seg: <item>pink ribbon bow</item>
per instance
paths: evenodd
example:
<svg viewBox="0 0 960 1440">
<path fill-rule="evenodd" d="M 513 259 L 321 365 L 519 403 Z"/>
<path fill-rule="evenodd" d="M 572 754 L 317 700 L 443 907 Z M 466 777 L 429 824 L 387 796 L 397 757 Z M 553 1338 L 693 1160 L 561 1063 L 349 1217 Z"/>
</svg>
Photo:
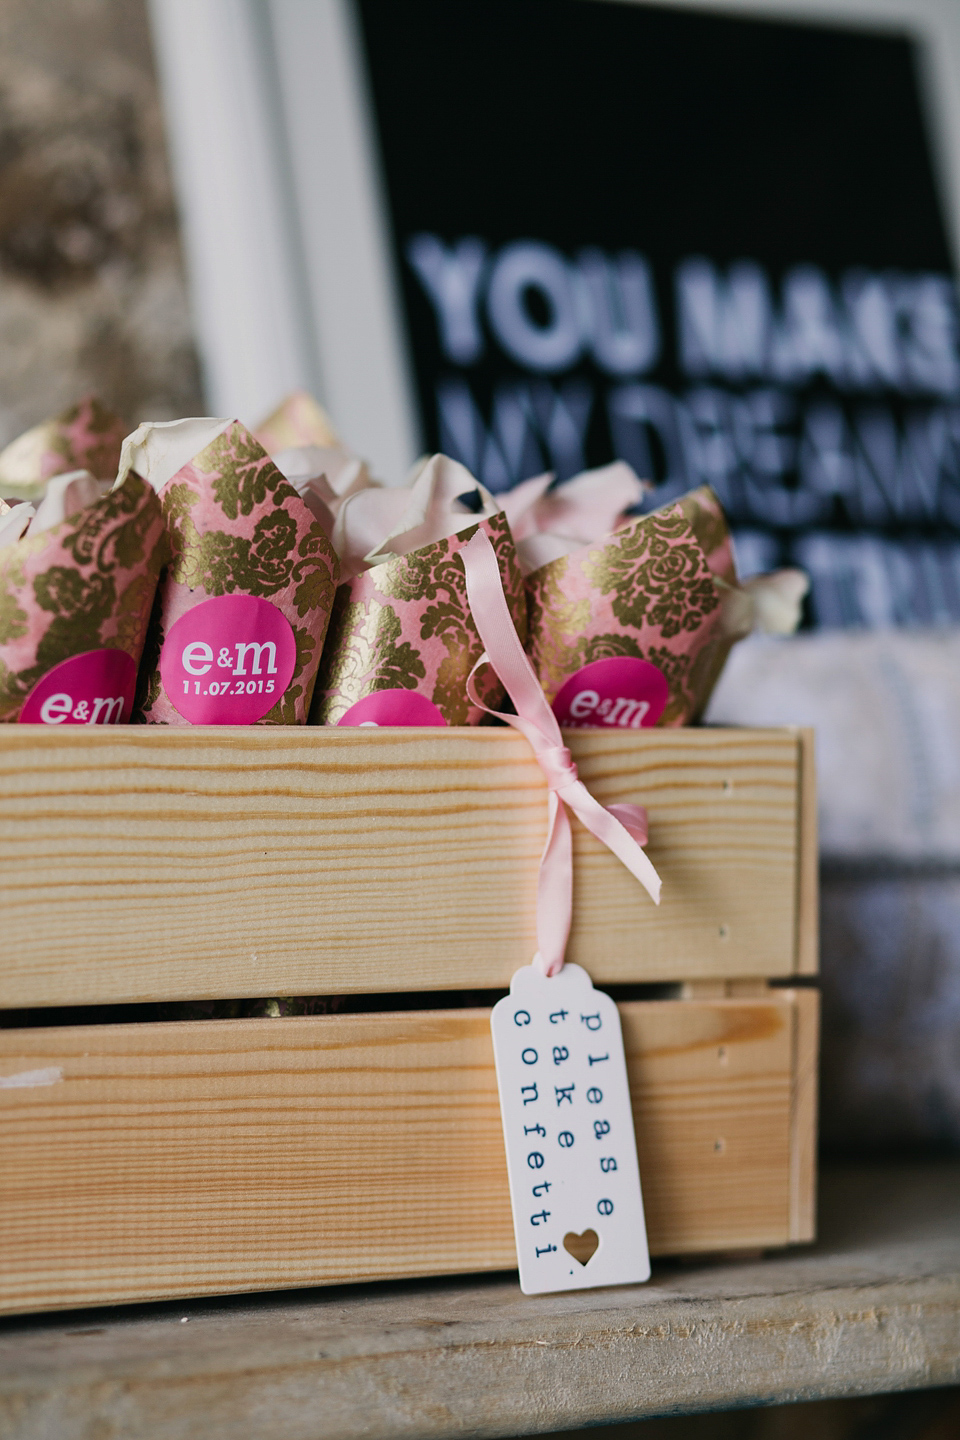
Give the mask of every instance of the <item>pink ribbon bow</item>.
<svg viewBox="0 0 960 1440">
<path fill-rule="evenodd" d="M 540 866 L 537 912 L 538 955 L 534 962 L 549 977 L 562 969 L 572 915 L 572 836 L 567 807 L 571 808 L 588 830 L 613 852 L 659 905 L 661 881 L 641 847 L 647 841 L 647 818 L 645 808 L 621 803 L 605 808 L 588 792 L 562 739 L 560 728 L 515 630 L 505 598 L 496 554 L 485 533 L 480 529 L 459 552 L 465 569 L 468 601 L 485 651 L 467 679 L 467 690 L 472 702 L 526 735 L 548 782 L 548 831 Z M 478 667 L 489 662 L 515 704 L 516 715 L 493 711 L 477 696 L 474 679 Z"/>
</svg>

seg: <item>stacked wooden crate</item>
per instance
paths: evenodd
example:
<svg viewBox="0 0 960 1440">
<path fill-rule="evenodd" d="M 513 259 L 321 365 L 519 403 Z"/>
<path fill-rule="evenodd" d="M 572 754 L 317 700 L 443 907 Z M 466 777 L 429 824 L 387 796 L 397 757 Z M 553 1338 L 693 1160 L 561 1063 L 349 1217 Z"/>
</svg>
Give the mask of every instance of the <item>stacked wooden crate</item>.
<svg viewBox="0 0 960 1440">
<path fill-rule="evenodd" d="M 10 725 L 0 733 L 0 1306 L 11 1311 L 512 1267 L 515 1260 L 487 1005 L 459 1005 L 454 991 L 500 991 L 533 953 L 536 876 L 546 819 L 545 782 L 524 739 L 507 730 L 52 728 Z M 601 986 L 634 987 L 621 1005 L 652 1254 L 777 1246 L 813 1236 L 817 1024 L 815 799 L 810 735 L 786 730 L 687 730 L 568 734 L 582 778 L 598 799 L 647 805 L 651 856 L 664 882 L 659 909 L 609 853 L 575 823 L 574 925 L 568 954 Z M 140 1003 L 282 996 L 367 996 L 359 1012 L 243 1019 L 116 1021 L 117 1007 Z"/>
</svg>

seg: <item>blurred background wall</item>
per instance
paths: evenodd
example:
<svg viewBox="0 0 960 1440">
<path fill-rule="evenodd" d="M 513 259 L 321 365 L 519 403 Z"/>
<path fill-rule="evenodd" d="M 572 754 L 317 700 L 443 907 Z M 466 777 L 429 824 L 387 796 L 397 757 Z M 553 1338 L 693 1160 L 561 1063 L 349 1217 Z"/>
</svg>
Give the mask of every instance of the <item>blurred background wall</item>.
<svg viewBox="0 0 960 1440">
<path fill-rule="evenodd" d="M 143 0 L 2 0 L 0 7 L 0 445 L 92 390 L 131 423 L 202 412 L 199 383 L 147 16 Z"/>
</svg>

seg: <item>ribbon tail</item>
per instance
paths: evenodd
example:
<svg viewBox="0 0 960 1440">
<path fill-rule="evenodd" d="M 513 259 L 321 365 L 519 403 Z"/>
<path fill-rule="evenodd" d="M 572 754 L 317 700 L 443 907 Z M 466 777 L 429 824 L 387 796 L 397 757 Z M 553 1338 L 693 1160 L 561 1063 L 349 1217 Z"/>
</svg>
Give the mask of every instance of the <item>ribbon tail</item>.
<svg viewBox="0 0 960 1440">
<path fill-rule="evenodd" d="M 654 867 L 636 839 L 622 823 L 618 817 L 595 800 L 581 781 L 577 780 L 560 791 L 561 798 L 574 812 L 590 832 L 609 848 L 642 885 L 656 904 L 660 903 L 661 881 Z"/>
<path fill-rule="evenodd" d="M 645 807 L 626 803 L 614 803 L 605 807 L 607 811 L 615 816 L 640 847 L 646 845 L 648 838 L 648 817 Z"/>
</svg>

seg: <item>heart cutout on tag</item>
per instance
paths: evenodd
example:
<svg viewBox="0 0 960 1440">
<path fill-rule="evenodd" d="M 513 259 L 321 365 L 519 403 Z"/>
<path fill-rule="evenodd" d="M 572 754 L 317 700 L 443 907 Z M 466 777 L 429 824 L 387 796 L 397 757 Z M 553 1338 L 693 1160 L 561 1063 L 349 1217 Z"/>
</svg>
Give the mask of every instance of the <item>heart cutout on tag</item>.
<svg viewBox="0 0 960 1440">
<path fill-rule="evenodd" d="M 599 1237 L 593 1229 L 587 1229 L 581 1235 L 574 1232 L 569 1232 L 564 1236 L 563 1243 L 564 1249 L 583 1266 L 587 1264 L 599 1247 Z"/>
</svg>

